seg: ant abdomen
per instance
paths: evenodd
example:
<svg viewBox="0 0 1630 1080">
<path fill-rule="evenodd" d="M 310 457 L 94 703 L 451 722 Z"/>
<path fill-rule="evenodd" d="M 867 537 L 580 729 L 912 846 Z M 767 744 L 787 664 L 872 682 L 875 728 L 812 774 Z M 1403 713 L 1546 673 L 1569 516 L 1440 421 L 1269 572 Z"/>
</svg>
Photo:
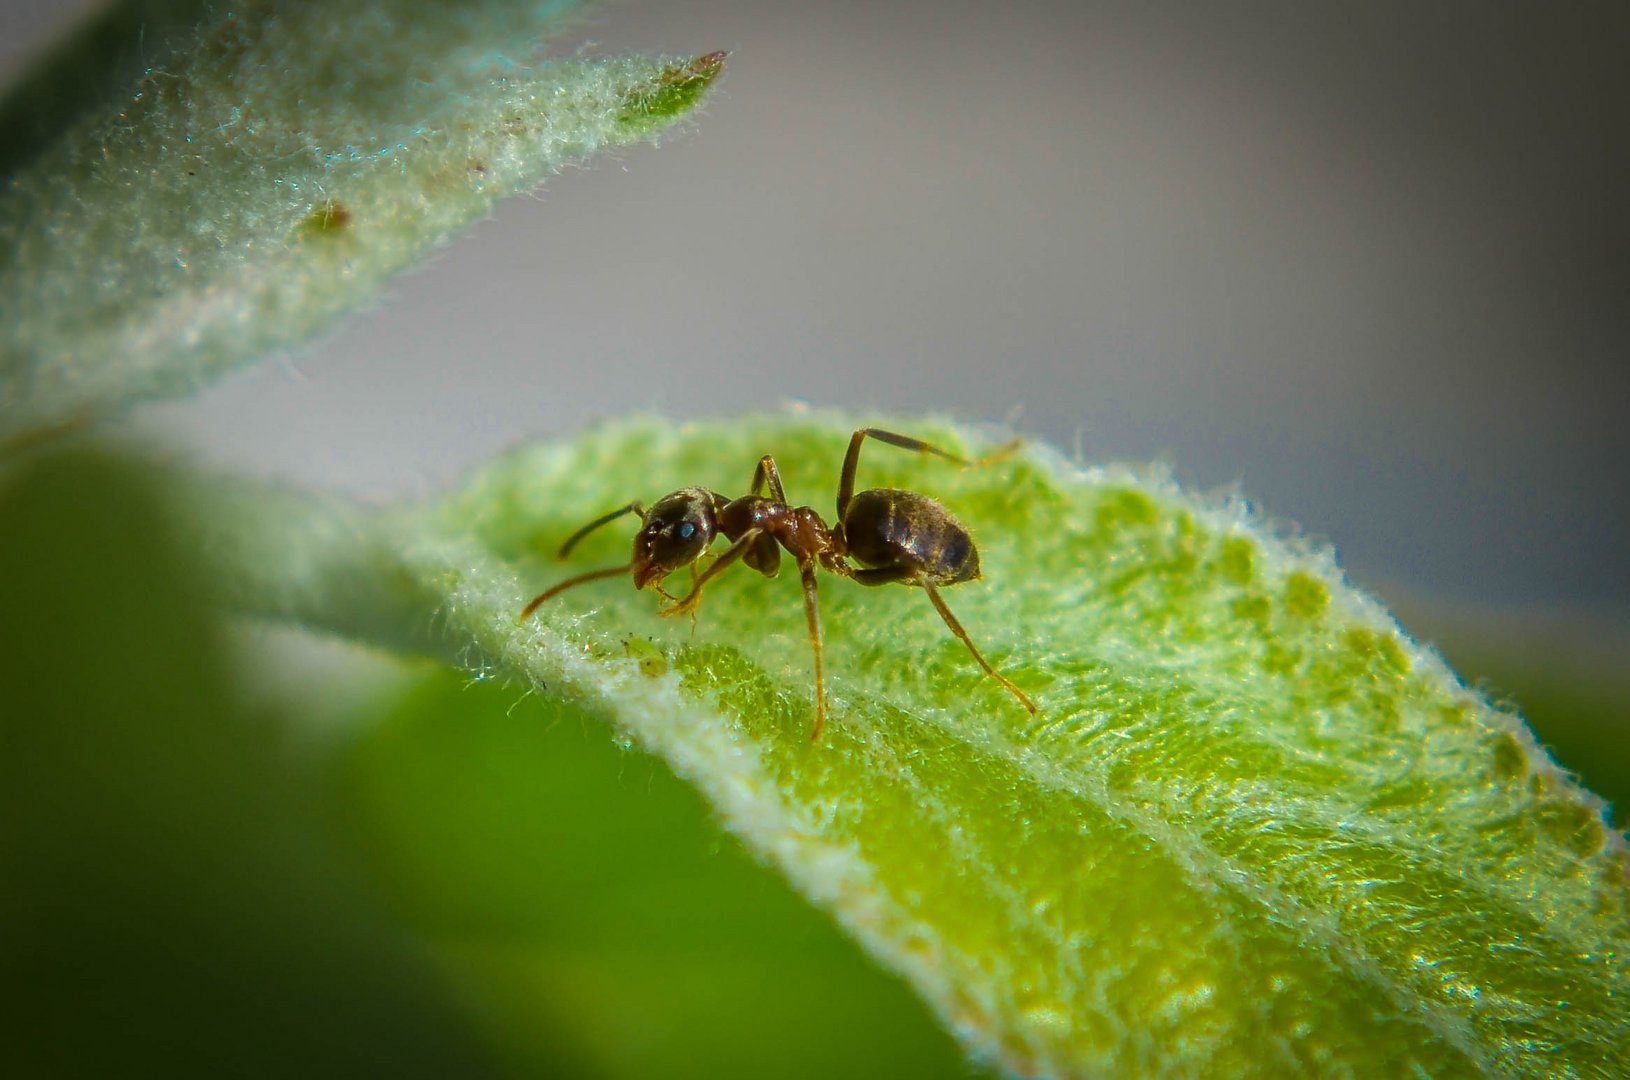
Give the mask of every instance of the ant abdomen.
<svg viewBox="0 0 1630 1080">
<path fill-rule="evenodd" d="M 856 493 L 848 504 L 842 525 L 847 554 L 866 568 L 908 570 L 936 585 L 949 585 L 980 578 L 979 556 L 970 534 L 939 502 L 918 493 L 895 489 L 873 489 Z M 911 584 L 910 576 L 901 578 Z"/>
</svg>

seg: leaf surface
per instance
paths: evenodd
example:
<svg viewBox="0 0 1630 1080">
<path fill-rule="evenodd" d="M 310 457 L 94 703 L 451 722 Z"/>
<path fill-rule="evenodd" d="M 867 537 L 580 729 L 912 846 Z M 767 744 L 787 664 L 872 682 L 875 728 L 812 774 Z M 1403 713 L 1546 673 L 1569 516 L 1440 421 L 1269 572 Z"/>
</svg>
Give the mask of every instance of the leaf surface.
<svg viewBox="0 0 1630 1080">
<path fill-rule="evenodd" d="M 343 628 L 357 632 L 359 609 L 408 610 L 434 597 L 437 616 L 410 628 L 424 646 L 485 674 L 518 679 L 600 714 L 703 791 L 724 824 L 920 992 L 972 1052 L 1020 1075 L 1402 1075 L 1621 1076 L 1627 1069 L 1625 838 L 1604 825 L 1602 804 L 1547 759 L 1518 717 L 1491 707 L 1342 579 L 1329 554 L 1271 534 L 1238 503 L 1201 501 L 1143 470 L 1079 468 L 1034 444 L 996 465 L 966 471 L 928 457 L 867 445 L 859 486 L 908 488 L 936 496 L 973 530 L 985 577 L 943 594 L 987 657 L 1041 705 L 1035 718 L 979 671 L 918 590 L 821 579 L 831 716 L 824 740 L 810 745 L 811 665 L 796 577 L 768 580 L 739 567 L 708 588 L 696 627 L 655 616 L 656 598 L 611 579 L 568 591 L 520 626 L 515 617 L 528 596 L 573 572 L 626 562 L 632 521 L 592 534 L 563 566 L 544 556 L 581 524 L 618 505 L 694 484 L 742 494 L 760 453 L 775 454 L 792 500 L 827 508 L 854 418 L 790 414 L 691 426 L 643 420 L 515 453 L 442 503 L 354 521 L 294 560 L 306 570 L 239 581 L 239 605 L 323 623 L 326 582 L 342 580 L 384 599 L 347 596 Z M 211 556 L 226 565 L 263 564 L 309 542 L 309 522 L 258 497 L 253 542 L 218 526 Z M 954 425 L 896 419 L 885 424 L 974 457 L 992 444 Z"/>
</svg>

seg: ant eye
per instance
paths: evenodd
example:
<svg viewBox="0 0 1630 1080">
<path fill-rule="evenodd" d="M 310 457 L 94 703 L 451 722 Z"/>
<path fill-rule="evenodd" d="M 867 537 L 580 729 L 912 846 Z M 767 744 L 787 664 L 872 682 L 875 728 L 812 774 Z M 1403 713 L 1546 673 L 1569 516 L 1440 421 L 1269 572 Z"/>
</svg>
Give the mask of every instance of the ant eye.
<svg viewBox="0 0 1630 1080">
<path fill-rule="evenodd" d="M 694 535 L 696 528 L 693 523 L 687 521 L 681 523 L 676 530 L 676 534 L 680 540 L 688 540 Z"/>
</svg>

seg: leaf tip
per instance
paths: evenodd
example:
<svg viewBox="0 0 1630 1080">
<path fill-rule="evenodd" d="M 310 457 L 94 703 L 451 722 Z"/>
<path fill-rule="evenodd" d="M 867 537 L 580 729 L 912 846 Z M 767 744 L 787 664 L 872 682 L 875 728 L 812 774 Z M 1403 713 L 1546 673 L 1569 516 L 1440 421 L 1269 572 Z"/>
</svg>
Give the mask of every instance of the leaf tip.
<svg viewBox="0 0 1630 1080">
<path fill-rule="evenodd" d="M 718 50 L 666 67 L 655 79 L 643 84 L 629 93 L 618 116 L 618 125 L 631 136 L 637 137 L 651 133 L 693 108 L 721 71 L 727 52 Z"/>
</svg>

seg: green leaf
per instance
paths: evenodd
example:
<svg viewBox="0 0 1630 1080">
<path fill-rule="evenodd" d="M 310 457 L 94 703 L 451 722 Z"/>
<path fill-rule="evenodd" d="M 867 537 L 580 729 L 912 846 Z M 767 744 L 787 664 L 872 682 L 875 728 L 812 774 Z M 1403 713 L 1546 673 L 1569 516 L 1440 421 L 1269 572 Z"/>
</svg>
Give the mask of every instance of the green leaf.
<svg viewBox="0 0 1630 1080">
<path fill-rule="evenodd" d="M 811 662 L 795 580 L 766 581 L 740 567 L 709 588 L 696 627 L 657 618 L 654 598 L 609 579 L 560 595 L 523 626 L 515 617 L 528 596 L 568 574 L 628 560 L 628 529 L 595 532 L 563 567 L 544 556 L 579 525 L 613 507 L 691 484 L 740 494 L 760 453 L 776 455 L 792 499 L 827 506 L 854 418 L 787 414 L 700 425 L 637 421 L 514 454 L 438 505 L 368 516 L 291 495 L 204 483 L 193 496 L 201 556 L 236 606 L 434 650 L 485 676 L 507 676 L 603 716 L 698 787 L 725 825 L 890 968 L 905 975 L 973 1054 L 1021 1074 L 1623 1076 L 1630 1068 L 1625 837 L 1605 827 L 1602 804 L 1547 759 L 1519 718 L 1490 706 L 1342 579 L 1329 554 L 1269 533 L 1238 504 L 1201 501 L 1146 471 L 1078 468 L 1040 445 L 970 471 L 879 445 L 865 451 L 859 485 L 916 489 L 940 498 L 978 537 L 985 577 L 944 595 L 985 655 L 1041 705 L 1034 718 L 977 668 L 917 589 L 860 587 L 827 575 L 820 590 L 831 713 L 825 740 L 811 746 Z M 975 455 L 990 443 L 945 423 L 892 419 L 884 425 Z"/>
<path fill-rule="evenodd" d="M 722 67 L 720 52 L 689 60 L 634 58 L 552 61 L 538 55 L 538 42 L 574 4 L 530 0 L 421 4 L 400 0 L 269 2 L 214 6 L 184 46 L 158 56 L 104 108 L 87 108 L 11 174 L 0 198 L 0 291 L 6 310 L 0 344 L 0 436 L 16 436 L 98 417 L 137 399 L 185 393 L 273 350 L 296 346 L 378 293 L 384 282 L 484 216 L 500 198 L 532 188 L 554 169 L 605 148 L 653 137 L 689 113 Z"/>
</svg>

